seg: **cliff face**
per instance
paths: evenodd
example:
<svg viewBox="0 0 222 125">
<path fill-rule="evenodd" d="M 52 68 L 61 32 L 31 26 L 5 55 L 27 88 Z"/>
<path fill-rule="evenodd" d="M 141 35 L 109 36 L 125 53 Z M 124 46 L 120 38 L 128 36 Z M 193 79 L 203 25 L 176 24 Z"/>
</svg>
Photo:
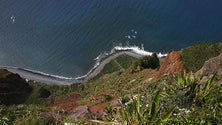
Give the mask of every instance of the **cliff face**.
<svg viewBox="0 0 222 125">
<path fill-rule="evenodd" d="M 205 62 L 202 68 L 198 71 L 197 71 L 195 75 L 197 76 L 198 75 L 203 75 L 205 76 L 210 75 L 216 73 L 218 77 L 222 77 L 222 52 L 221 54 L 217 56 L 210 59 L 211 60 L 205 61 Z"/>
<path fill-rule="evenodd" d="M 184 64 L 181 59 L 181 54 L 179 52 L 173 51 L 164 59 L 164 60 L 158 72 L 158 77 L 161 77 L 165 75 L 176 73 L 182 73 L 184 70 Z M 202 68 L 195 73 L 196 76 L 201 75 L 207 76 L 208 75 L 215 74 L 213 73 L 217 74 L 218 77 L 222 77 L 222 52 L 221 54 L 206 61 L 205 62 Z"/>
<path fill-rule="evenodd" d="M 167 55 L 167 56 L 164 60 L 159 70 L 158 75 L 159 77 L 163 77 L 162 76 L 174 73 L 182 73 L 184 70 L 184 65 L 182 61 L 181 60 L 181 54 L 179 52 L 173 51 L 171 53 Z"/>
<path fill-rule="evenodd" d="M 32 87 L 23 79 L 18 75 L 16 74 L 14 74 L 6 70 L 0 70 L 0 104 L 10 105 L 11 104 L 17 104 L 21 103 L 25 101 L 27 96 L 31 93 L 32 89 Z"/>
</svg>

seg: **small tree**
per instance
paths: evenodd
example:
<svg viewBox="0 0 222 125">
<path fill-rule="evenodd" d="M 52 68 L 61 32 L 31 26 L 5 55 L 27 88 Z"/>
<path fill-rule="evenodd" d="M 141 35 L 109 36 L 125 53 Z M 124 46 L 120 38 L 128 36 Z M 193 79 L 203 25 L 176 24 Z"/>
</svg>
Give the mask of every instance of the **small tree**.
<svg viewBox="0 0 222 125">
<path fill-rule="evenodd" d="M 48 90 L 42 87 L 39 89 L 39 97 L 42 98 L 48 98 L 51 94 L 52 93 Z"/>
<path fill-rule="evenodd" d="M 144 69 L 148 69 L 149 68 L 154 69 L 158 68 L 160 64 L 159 65 L 159 60 L 155 52 L 154 54 L 153 52 L 152 56 L 145 56 L 138 60 L 134 63 L 134 68 L 140 67 L 140 68 Z"/>
</svg>

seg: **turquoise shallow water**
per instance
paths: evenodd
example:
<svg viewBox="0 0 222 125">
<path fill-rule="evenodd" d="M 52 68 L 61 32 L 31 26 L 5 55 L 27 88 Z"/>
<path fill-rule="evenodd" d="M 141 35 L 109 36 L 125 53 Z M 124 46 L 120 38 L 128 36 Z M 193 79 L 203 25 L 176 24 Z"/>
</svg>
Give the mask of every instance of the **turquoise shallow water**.
<svg viewBox="0 0 222 125">
<path fill-rule="evenodd" d="M 103 52 L 110 50 L 119 43 L 125 44 L 138 45 L 144 44 L 144 48 L 148 51 L 167 52 L 173 49 L 177 50 L 199 41 L 218 42 L 222 40 L 222 0 L 216 0 L 212 1 L 208 0 L 173 0 L 169 1 L 159 0 L 110 0 L 106 1 L 96 0 L 67 0 L 63 1 L 59 0 L 0 0 L 0 65 L 14 66 L 36 70 L 46 73 L 71 77 L 80 76 L 86 73 L 94 63 L 93 59 Z"/>
</svg>

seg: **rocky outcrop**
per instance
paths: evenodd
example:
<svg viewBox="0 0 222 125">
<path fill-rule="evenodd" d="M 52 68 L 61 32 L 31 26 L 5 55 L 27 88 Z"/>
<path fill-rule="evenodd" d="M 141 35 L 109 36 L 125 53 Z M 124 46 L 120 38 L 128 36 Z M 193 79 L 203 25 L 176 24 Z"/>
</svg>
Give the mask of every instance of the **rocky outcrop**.
<svg viewBox="0 0 222 125">
<path fill-rule="evenodd" d="M 92 119 L 92 115 L 88 107 L 86 106 L 77 106 L 79 107 L 75 108 L 70 116 L 70 118 L 76 121 L 78 121 L 82 119 Z"/>
<path fill-rule="evenodd" d="M 32 87 L 23 79 L 17 74 L 14 74 L 4 69 L 0 69 L 0 104 L 10 105 L 13 104 L 19 104 L 24 102 L 30 94 L 32 91 Z"/>
<path fill-rule="evenodd" d="M 167 55 L 167 56 L 164 60 L 158 72 L 158 76 L 157 74 L 158 77 L 162 77 L 162 76 L 174 73 L 180 73 L 184 71 L 184 65 L 182 61 L 181 60 L 181 54 L 179 52 L 173 51 L 171 53 Z"/>
<path fill-rule="evenodd" d="M 198 71 L 194 74 L 197 76 L 199 75 L 203 75 L 205 76 L 210 75 L 216 73 L 218 77 L 222 77 L 222 53 L 216 57 L 212 58 L 204 63 L 203 67 Z"/>
</svg>

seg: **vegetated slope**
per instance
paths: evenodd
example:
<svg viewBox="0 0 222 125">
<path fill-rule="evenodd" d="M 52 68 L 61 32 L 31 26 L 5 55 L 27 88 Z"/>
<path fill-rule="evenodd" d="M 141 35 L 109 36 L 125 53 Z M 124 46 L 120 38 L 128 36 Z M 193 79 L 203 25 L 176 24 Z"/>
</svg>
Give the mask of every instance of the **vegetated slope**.
<svg viewBox="0 0 222 125">
<path fill-rule="evenodd" d="M 9 72 L 6 70 L 0 70 L 0 104 L 10 105 L 11 104 L 16 104 L 23 103 L 32 91 L 32 87 L 23 79 L 18 75 L 17 74 L 13 74 Z"/>
<path fill-rule="evenodd" d="M 104 67 L 97 76 L 96 76 L 92 79 L 96 79 L 106 74 L 109 74 L 117 71 L 126 70 L 128 68 L 135 62 L 136 58 L 124 54 L 124 55 L 119 56 L 116 58 L 112 60 L 107 64 Z"/>
<path fill-rule="evenodd" d="M 202 68 L 196 72 L 196 75 L 200 75 L 200 74 L 205 76 L 213 74 L 215 74 L 220 78 L 222 78 L 222 52 L 221 54 L 206 61 L 205 62 Z"/>
<path fill-rule="evenodd" d="M 159 67 L 160 66 L 160 62 L 158 57 L 157 57 L 156 53 L 154 53 L 150 56 L 144 56 L 135 61 L 135 64 L 134 62 L 133 67 L 134 71 L 145 69 L 155 69 Z"/>
<path fill-rule="evenodd" d="M 127 60 L 123 58 L 121 62 L 116 59 L 110 62 L 114 65 L 105 67 L 104 71 L 111 71 L 109 72 L 104 72 L 98 77 L 81 84 L 69 86 L 63 86 L 49 85 L 31 82 L 29 83 L 36 89 L 32 90 L 38 92 L 42 87 L 50 91 L 52 95 L 37 102 L 44 103 L 37 109 L 35 109 L 35 105 L 30 105 L 18 110 L 31 111 L 34 113 L 30 114 L 26 112 L 20 112 L 24 117 L 22 118 L 15 115 L 9 116 L 4 112 L 9 112 L 11 113 L 18 109 L 17 106 L 13 108 L 8 108 L 3 112 L 0 111 L 0 115 L 9 118 L 14 123 L 19 121 L 20 124 L 29 123 L 44 123 L 63 124 L 69 122 L 69 123 L 88 124 L 92 124 L 91 119 L 84 119 L 84 113 L 90 113 L 92 119 L 99 119 L 103 121 L 93 121 L 96 122 L 103 122 L 103 124 L 110 123 L 116 123 L 120 124 L 124 123 L 133 124 L 155 124 L 156 122 L 170 124 L 220 124 L 222 120 L 222 87 L 216 76 L 209 75 L 209 77 L 195 77 L 191 74 L 182 73 L 180 74 L 173 74 L 179 66 L 179 71 L 181 72 L 180 65 L 175 64 L 175 62 L 181 63 L 180 58 L 169 58 L 171 59 L 166 60 L 167 65 L 163 69 L 169 68 L 170 74 L 160 78 L 154 77 L 158 73 L 158 69 L 143 69 L 133 73 L 130 65 L 126 66 L 131 68 L 124 68 L 123 64 L 128 63 L 128 61 L 122 64 L 120 63 Z M 86 106 L 91 110 L 88 112 L 80 111 L 83 115 L 77 119 L 81 121 L 74 121 L 73 116 L 79 116 L 75 110 L 75 108 L 79 106 Z M 30 102 L 27 104 L 36 104 L 37 101 Z M 171 54 L 179 57 L 178 54 Z M 112 68 L 114 67 L 119 67 L 114 70 Z M 195 51 L 195 53 L 200 53 L 199 51 Z M 200 59 L 198 55 L 196 60 Z M 44 106 L 47 102 L 47 108 Z M 123 70 L 120 73 L 119 70 Z"/>
<path fill-rule="evenodd" d="M 184 66 L 185 68 L 188 72 L 190 71 L 195 72 L 199 70 L 204 64 L 204 62 L 208 60 L 213 57 L 218 56 L 222 51 L 222 43 L 205 43 L 201 42 L 189 47 L 182 49 L 182 61 L 184 62 Z"/>
<path fill-rule="evenodd" d="M 121 74 L 116 72 L 104 75 L 97 79 L 84 83 L 85 87 L 84 91 L 87 93 L 84 99 L 87 104 L 95 115 L 98 113 L 106 114 L 105 118 L 101 115 L 96 117 L 104 120 L 95 122 L 106 124 L 118 124 L 122 123 L 135 124 L 150 124 L 158 122 L 160 123 L 177 124 L 220 124 L 222 120 L 222 95 L 222 87 L 216 76 L 210 74 L 206 77 L 196 77 L 192 74 L 187 74 L 181 69 L 183 66 L 179 52 L 173 52 L 168 55 L 172 57 L 163 63 L 167 64 L 164 69 L 166 68 L 166 74 L 172 74 L 170 75 L 166 75 L 161 78 L 157 78 L 153 77 L 153 74 L 157 73 L 157 70 L 146 69 L 138 72 L 131 73 L 129 69 Z M 160 92 L 158 104 L 154 102 L 155 95 L 160 89 Z M 172 69 L 172 71 L 168 72 L 167 68 Z M 166 113 L 168 116 L 166 121 L 165 117 Z M 153 108 L 154 103 L 157 108 Z M 178 61 L 178 65 L 174 63 Z M 172 109 L 175 105 L 176 109 Z M 154 116 L 149 112 L 153 112 Z M 198 50 L 196 53 L 200 53 Z M 175 72 L 180 74 L 174 74 Z M 132 113 L 137 112 L 139 113 Z"/>
</svg>

